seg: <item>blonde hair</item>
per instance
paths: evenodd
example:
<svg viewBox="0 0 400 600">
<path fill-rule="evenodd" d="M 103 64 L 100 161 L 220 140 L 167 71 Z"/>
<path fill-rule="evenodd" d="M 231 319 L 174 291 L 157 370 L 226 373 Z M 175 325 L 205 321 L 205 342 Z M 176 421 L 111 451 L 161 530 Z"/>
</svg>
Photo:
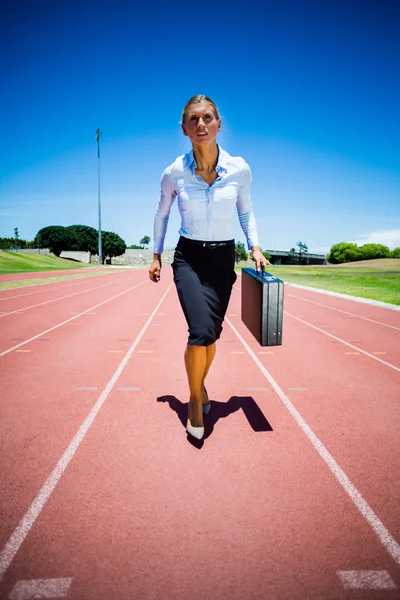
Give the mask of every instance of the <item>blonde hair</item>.
<svg viewBox="0 0 400 600">
<path fill-rule="evenodd" d="M 197 94 L 189 99 L 185 105 L 182 114 L 181 123 L 183 126 L 186 114 L 191 106 L 198 103 L 205 102 L 211 105 L 214 111 L 216 118 L 220 119 L 219 111 L 215 103 L 207 95 Z"/>
</svg>

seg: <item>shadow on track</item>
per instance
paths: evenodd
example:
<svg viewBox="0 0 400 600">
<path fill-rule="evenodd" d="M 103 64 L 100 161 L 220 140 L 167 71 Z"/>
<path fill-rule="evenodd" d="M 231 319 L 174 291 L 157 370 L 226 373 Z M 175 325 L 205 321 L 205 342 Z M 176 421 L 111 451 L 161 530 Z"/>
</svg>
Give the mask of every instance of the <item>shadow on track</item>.
<svg viewBox="0 0 400 600">
<path fill-rule="evenodd" d="M 203 420 L 204 420 L 205 434 L 202 442 L 211 435 L 218 420 L 227 417 L 241 408 L 254 432 L 273 431 L 272 427 L 253 398 L 250 396 L 232 396 L 226 403 L 211 400 L 211 409 L 208 415 L 204 415 Z M 168 403 L 171 410 L 175 411 L 184 428 L 186 428 L 188 409 L 188 403 L 183 403 L 174 396 L 170 395 L 157 397 L 157 402 L 161 402 Z M 204 444 L 197 443 L 188 435 L 192 444 L 199 448 Z"/>
</svg>

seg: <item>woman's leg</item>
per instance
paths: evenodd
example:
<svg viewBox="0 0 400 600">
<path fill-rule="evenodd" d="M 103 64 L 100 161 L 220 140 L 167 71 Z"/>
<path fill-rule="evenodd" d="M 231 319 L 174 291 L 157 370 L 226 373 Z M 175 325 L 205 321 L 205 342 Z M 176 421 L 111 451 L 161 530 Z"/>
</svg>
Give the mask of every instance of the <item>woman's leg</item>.
<svg viewBox="0 0 400 600">
<path fill-rule="evenodd" d="M 214 343 L 206 347 L 206 364 L 202 380 L 202 385 L 204 389 L 204 384 L 205 378 L 206 378 L 209 371 L 211 365 L 214 359 L 216 352 L 216 342 L 214 342 Z M 207 396 L 203 393 L 203 404 L 207 404 L 208 402 Z"/>
<path fill-rule="evenodd" d="M 185 350 L 185 365 L 188 378 L 190 393 L 189 418 L 192 426 L 197 427 L 203 426 L 203 415 L 202 411 L 203 395 L 203 386 L 204 374 L 207 363 L 207 347 L 203 346 L 188 344 Z"/>
</svg>

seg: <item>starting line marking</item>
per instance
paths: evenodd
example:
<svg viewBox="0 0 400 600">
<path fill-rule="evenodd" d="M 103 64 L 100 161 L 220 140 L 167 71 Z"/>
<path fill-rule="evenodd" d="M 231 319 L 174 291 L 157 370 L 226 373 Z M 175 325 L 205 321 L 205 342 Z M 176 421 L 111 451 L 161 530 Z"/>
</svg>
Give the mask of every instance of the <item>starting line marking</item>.
<svg viewBox="0 0 400 600">
<path fill-rule="evenodd" d="M 95 391 L 99 388 L 95 387 L 77 387 L 76 389 L 80 391 Z"/>
<path fill-rule="evenodd" d="M 244 351 L 232 351 L 229 353 L 234 354 L 244 354 Z"/>
<path fill-rule="evenodd" d="M 270 355 L 275 353 L 271 351 L 270 351 L 260 351 L 257 353 L 265 355 Z"/>
<path fill-rule="evenodd" d="M 388 572 L 383 570 L 378 571 L 368 570 L 364 570 L 360 571 L 339 571 L 338 575 L 342 582 L 344 588 L 349 589 L 395 589 L 396 586 Z"/>
<path fill-rule="evenodd" d="M 289 391 L 308 391 L 308 388 L 304 387 L 295 387 L 291 388 L 288 388 Z"/>
<path fill-rule="evenodd" d="M 148 327 L 152 319 L 158 310 L 172 286 L 171 283 L 137 336 L 135 340 L 128 350 L 87 416 L 84 420 L 62 456 L 40 490 L 18 525 L 11 535 L 0 553 L 0 582 L 40 514 L 64 473 L 103 405 L 107 399 Z M 117 297 L 136 287 L 136 285 L 113 297 Z"/>
<path fill-rule="evenodd" d="M 122 353 L 125 351 L 121 350 L 108 350 L 108 353 Z"/>
<path fill-rule="evenodd" d="M 140 391 L 140 388 L 138 387 L 122 387 L 118 388 L 118 391 Z"/>
<path fill-rule="evenodd" d="M 57 579 L 47 579 L 25 580 L 18 581 L 8 598 L 11 600 L 49 599 L 66 597 L 72 582 L 72 578 L 59 578 Z"/>
<path fill-rule="evenodd" d="M 32 351 L 27 349 L 23 349 L 21 350 L 16 350 L 17 353 L 29 353 Z"/>
<path fill-rule="evenodd" d="M 372 354 L 377 355 L 384 355 L 387 353 L 385 352 L 372 352 Z"/>
<path fill-rule="evenodd" d="M 153 353 L 153 350 L 138 350 L 137 353 Z"/>
<path fill-rule="evenodd" d="M 294 406 L 288 397 L 280 387 L 272 376 L 229 319 L 225 319 L 234 332 L 250 356 L 256 364 L 280 399 L 314 447 L 321 458 L 325 463 L 354 504 L 360 513 L 366 520 L 386 550 L 396 563 L 400 566 L 400 545 L 393 537 L 336 461 L 299 412 Z M 374 358 L 379 361 L 382 359 Z M 326 335 L 332 335 L 325 332 Z"/>
</svg>

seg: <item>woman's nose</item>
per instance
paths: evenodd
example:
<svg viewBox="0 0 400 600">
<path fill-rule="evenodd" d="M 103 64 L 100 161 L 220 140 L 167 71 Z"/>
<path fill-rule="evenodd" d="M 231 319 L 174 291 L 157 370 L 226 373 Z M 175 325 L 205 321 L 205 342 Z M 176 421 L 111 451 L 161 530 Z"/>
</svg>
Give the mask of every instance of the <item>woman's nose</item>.
<svg viewBox="0 0 400 600">
<path fill-rule="evenodd" d="M 198 122 L 197 126 L 200 127 L 205 127 L 205 124 L 202 118 L 200 117 L 198 121 Z"/>
</svg>

